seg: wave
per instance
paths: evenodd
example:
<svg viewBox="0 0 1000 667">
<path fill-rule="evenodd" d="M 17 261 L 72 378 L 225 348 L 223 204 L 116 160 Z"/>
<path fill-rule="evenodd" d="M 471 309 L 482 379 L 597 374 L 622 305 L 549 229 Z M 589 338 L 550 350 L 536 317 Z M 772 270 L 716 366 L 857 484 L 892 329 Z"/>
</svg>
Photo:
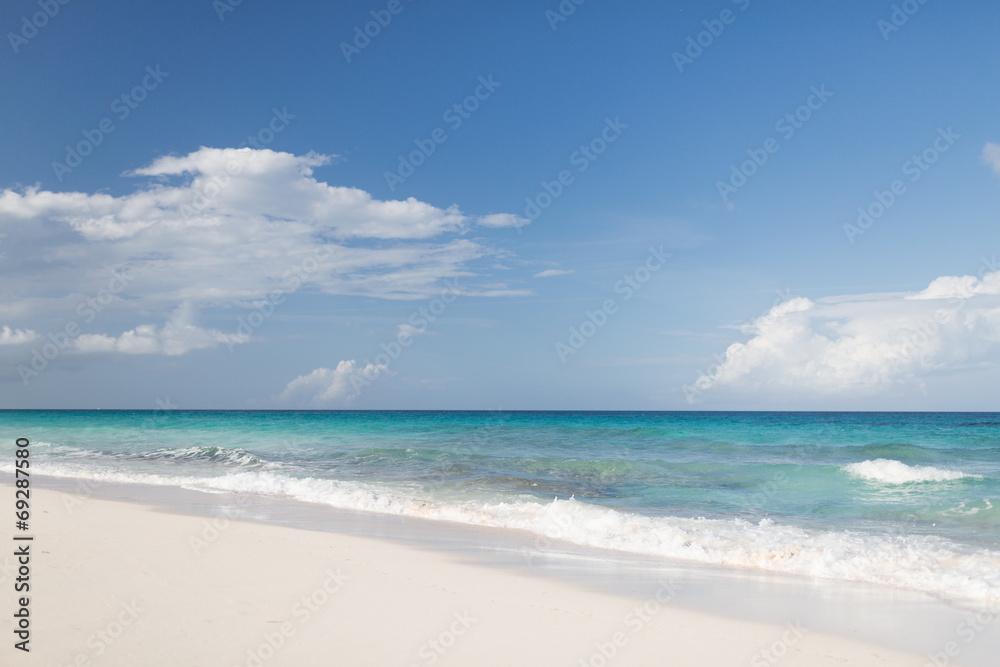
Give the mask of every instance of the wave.
<svg viewBox="0 0 1000 667">
<path fill-rule="evenodd" d="M 977 547 L 964 546 L 939 536 L 879 534 L 857 531 L 824 531 L 781 525 L 768 518 L 755 523 L 738 518 L 718 519 L 639 515 L 569 499 L 555 499 L 550 502 L 523 499 L 446 501 L 416 498 L 408 488 L 351 481 L 295 477 L 271 471 L 240 470 L 213 477 L 174 477 L 145 473 L 94 470 L 76 466 L 42 464 L 37 473 L 102 481 L 176 486 L 207 492 L 232 492 L 286 498 L 338 508 L 528 531 L 536 535 L 539 549 L 554 538 L 585 546 L 694 562 L 886 585 L 920 591 L 974 607 L 993 607 L 1000 604 L 1000 553 Z M 887 464 L 896 463 L 908 470 L 916 470 L 899 462 L 864 462 L 860 470 L 885 469 Z M 922 472 L 923 478 L 954 474 L 949 471 Z M 0 470 L 13 473 L 13 465 L 2 465 Z"/>
<path fill-rule="evenodd" d="M 274 463 L 240 448 L 230 448 L 211 446 L 193 446 L 188 448 L 176 449 L 162 449 L 125 455 L 125 457 L 134 460 L 163 460 L 190 461 L 202 461 L 240 466 L 260 466 Z"/>
<path fill-rule="evenodd" d="M 880 458 L 846 465 L 841 469 L 854 477 L 873 482 L 896 485 L 912 483 L 952 481 L 966 478 L 973 479 L 982 479 L 982 475 L 972 475 L 957 471 L 940 469 L 930 466 L 911 466 L 895 460 Z"/>
<path fill-rule="evenodd" d="M 47 447 L 46 453 L 68 458 L 85 460 L 94 459 L 104 459 L 122 461 L 157 461 L 202 462 L 239 467 L 263 467 L 267 468 L 282 467 L 279 463 L 270 460 L 241 448 L 236 448 L 213 446 L 194 446 L 179 448 L 160 448 L 146 451 L 124 452 L 108 452 L 40 441 L 34 443 L 35 447 Z"/>
</svg>

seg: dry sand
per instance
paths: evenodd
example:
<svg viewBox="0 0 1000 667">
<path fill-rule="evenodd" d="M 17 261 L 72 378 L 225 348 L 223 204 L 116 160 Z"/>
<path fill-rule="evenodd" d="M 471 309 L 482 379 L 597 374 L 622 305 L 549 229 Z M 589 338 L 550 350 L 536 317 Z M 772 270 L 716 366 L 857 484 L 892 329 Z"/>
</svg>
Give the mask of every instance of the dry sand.
<svg viewBox="0 0 1000 667">
<path fill-rule="evenodd" d="M 4 589 L 1 630 L 7 645 L 0 649 L 0 665 L 91 666 L 369 666 L 605 666 L 672 665 L 724 666 L 925 665 L 927 658 L 803 628 L 731 619 L 671 606 L 669 586 L 661 588 L 661 601 L 603 594 L 569 583 L 466 562 L 456 556 L 383 540 L 234 521 L 221 521 L 166 513 L 138 504 L 72 497 L 62 492 L 34 488 L 33 497 L 30 590 L 30 654 L 14 650 L 15 566 L 13 556 L 0 557 L 0 588 Z M 6 484 L 2 496 L 12 498 L 13 490 Z"/>
</svg>

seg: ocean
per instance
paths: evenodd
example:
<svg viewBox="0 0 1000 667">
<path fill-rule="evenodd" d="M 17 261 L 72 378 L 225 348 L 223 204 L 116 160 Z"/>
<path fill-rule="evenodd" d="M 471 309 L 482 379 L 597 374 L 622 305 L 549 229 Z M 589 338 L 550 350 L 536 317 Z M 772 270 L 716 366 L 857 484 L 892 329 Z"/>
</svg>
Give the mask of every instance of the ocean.
<svg viewBox="0 0 1000 667">
<path fill-rule="evenodd" d="M 308 411 L 176 411 L 0 411 L 0 434 L 11 446 L 0 470 L 12 474 L 14 438 L 31 439 L 31 474 L 184 488 L 214 493 L 256 494 L 342 508 L 529 531 L 540 537 L 694 564 L 711 564 L 869 583 L 922 591 L 959 606 L 995 609 L 1000 603 L 1000 413 L 564 412 Z"/>
</svg>

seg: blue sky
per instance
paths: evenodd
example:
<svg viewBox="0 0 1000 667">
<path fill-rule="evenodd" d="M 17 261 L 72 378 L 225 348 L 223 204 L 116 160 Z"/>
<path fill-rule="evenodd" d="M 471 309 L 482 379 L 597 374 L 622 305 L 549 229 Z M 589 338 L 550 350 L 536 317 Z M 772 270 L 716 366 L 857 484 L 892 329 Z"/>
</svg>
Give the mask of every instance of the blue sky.
<svg viewBox="0 0 1000 667">
<path fill-rule="evenodd" d="M 31 408 L 187 408 L 724 409 L 999 409 L 1000 276 L 997 272 L 1000 159 L 996 73 L 1000 11 L 995 3 L 888 3 L 638 2 L 381 2 L 224 4 L 200 0 L 169 3 L 10 2 L 3 18 L 0 196 L 0 405 Z M 434 148 L 411 173 L 398 165 L 421 145 Z M 725 196 L 719 196 L 734 167 L 753 173 Z M 859 207 L 876 213 L 865 230 L 856 227 Z M 344 48 L 377 19 L 368 42 Z"/>
</svg>

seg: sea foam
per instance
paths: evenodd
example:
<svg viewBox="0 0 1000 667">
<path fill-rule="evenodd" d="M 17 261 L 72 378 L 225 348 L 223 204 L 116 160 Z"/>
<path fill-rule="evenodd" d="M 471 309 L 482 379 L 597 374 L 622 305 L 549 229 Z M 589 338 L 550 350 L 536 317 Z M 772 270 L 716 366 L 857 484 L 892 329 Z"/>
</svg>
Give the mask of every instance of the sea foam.
<svg viewBox="0 0 1000 667">
<path fill-rule="evenodd" d="M 854 477 L 877 483 L 897 485 L 912 483 L 952 481 L 965 478 L 981 479 L 981 475 L 971 475 L 958 471 L 946 470 L 928 466 L 910 466 L 899 461 L 879 458 L 851 464 L 844 466 L 843 470 Z"/>
<path fill-rule="evenodd" d="M 114 482 L 156 484 L 217 493 L 233 492 L 294 499 L 339 508 L 527 531 L 537 535 L 536 546 L 543 549 L 553 538 L 581 545 L 687 561 L 886 585 L 920 591 L 978 608 L 1000 605 L 1000 553 L 958 544 L 940 536 L 887 534 L 853 531 L 815 530 L 784 524 L 766 518 L 754 523 L 740 518 L 720 519 L 638 515 L 571 499 L 557 499 L 547 502 L 511 498 L 457 502 L 415 497 L 411 489 L 351 481 L 296 477 L 278 472 L 258 470 L 233 471 L 215 477 L 167 476 L 147 473 L 100 470 L 77 465 L 39 464 L 37 473 Z M 955 479 L 959 473 L 912 467 L 893 461 L 864 461 L 859 470 L 896 470 L 895 463 L 920 480 Z M 0 470 L 13 473 L 13 466 L 3 465 Z"/>
</svg>

